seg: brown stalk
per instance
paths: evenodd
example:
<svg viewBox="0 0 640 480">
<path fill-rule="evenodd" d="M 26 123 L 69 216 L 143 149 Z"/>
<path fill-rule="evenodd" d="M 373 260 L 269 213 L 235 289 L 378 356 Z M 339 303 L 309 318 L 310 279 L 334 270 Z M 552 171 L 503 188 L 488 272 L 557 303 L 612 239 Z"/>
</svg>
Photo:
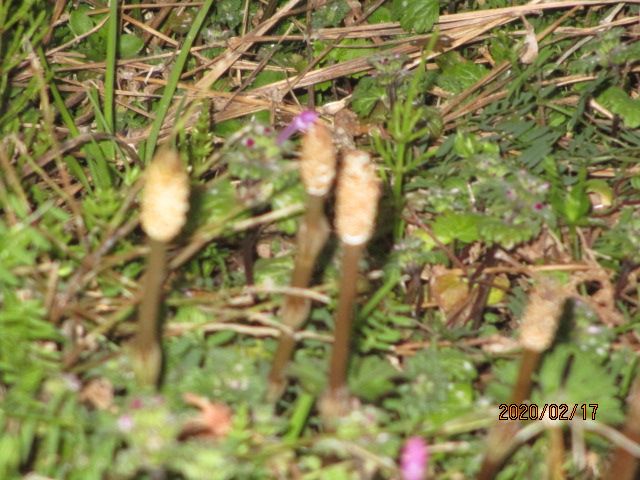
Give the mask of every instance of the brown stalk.
<svg viewBox="0 0 640 480">
<path fill-rule="evenodd" d="M 345 412 L 347 396 L 347 373 L 354 307 L 357 290 L 358 266 L 362 253 L 374 230 L 377 211 L 377 205 L 380 193 L 380 185 L 369 156 L 366 152 L 353 150 L 345 152 L 336 194 L 336 229 L 341 242 L 343 256 L 341 265 L 342 271 L 338 304 L 335 320 L 335 338 L 330 363 L 328 390 L 321 402 L 322 414 L 330 424 Z"/>
<path fill-rule="evenodd" d="M 135 373 L 139 383 L 146 386 L 157 386 L 162 366 L 162 356 L 160 334 L 160 311 L 163 286 L 167 269 L 167 245 L 179 232 L 186 221 L 186 214 L 188 209 L 189 181 L 177 151 L 166 148 L 161 148 L 147 169 L 141 205 L 140 224 L 149 237 L 149 254 L 147 260 L 147 269 L 142 284 L 142 297 L 139 310 L 137 332 L 130 346 L 130 355 Z"/>
<path fill-rule="evenodd" d="M 140 383 L 144 385 L 155 386 L 158 382 L 161 370 L 162 358 L 160 339 L 159 317 L 163 286 L 166 273 L 166 253 L 167 243 L 150 239 L 149 244 L 150 249 L 147 259 L 147 270 L 142 283 L 142 298 L 139 311 L 137 332 L 131 345 L 131 349 L 134 371 Z"/>
<path fill-rule="evenodd" d="M 358 278 L 358 264 L 363 251 L 365 244 L 351 245 L 342 243 L 343 255 L 341 266 L 342 275 L 337 310 L 335 320 L 335 338 L 330 362 L 329 379 L 329 395 L 335 399 L 343 398 L 346 387 L 347 372 L 354 306 L 356 295 L 356 289 Z"/>
<path fill-rule="evenodd" d="M 563 480 L 566 478 L 563 464 L 565 456 L 565 447 L 562 428 L 559 426 L 554 425 L 549 430 L 549 440 L 550 446 L 548 456 L 548 478 L 551 480 Z"/>
<path fill-rule="evenodd" d="M 638 459 L 632 454 L 621 446 L 618 446 L 614 451 L 611 459 L 610 468 L 604 480 L 631 480 L 635 478 L 638 470 Z M 640 377 L 636 377 L 627 401 L 628 405 L 628 411 L 626 421 L 622 433 L 628 438 L 636 443 L 640 443 Z"/>
<path fill-rule="evenodd" d="M 329 225 L 324 213 L 324 202 L 333 182 L 335 175 L 336 156 L 330 131 L 324 124 L 316 122 L 307 131 L 303 137 L 300 164 L 300 175 L 307 194 L 306 209 L 297 237 L 297 253 L 290 286 L 303 289 L 308 287 L 316 261 L 329 236 Z M 284 371 L 292 355 L 295 344 L 294 332 L 302 326 L 308 316 L 310 308 L 310 299 L 288 293 L 285 298 L 281 313 L 282 323 L 288 329 L 282 332 L 269 375 L 270 389 L 269 395 L 273 400 L 282 393 L 285 383 Z"/>
<path fill-rule="evenodd" d="M 325 196 L 308 195 L 305 214 L 297 238 L 297 253 L 290 287 L 307 288 L 309 284 L 317 257 L 327 241 L 329 234 L 329 225 L 324 213 L 324 204 Z M 285 298 L 281 313 L 283 325 L 289 327 L 290 331 L 282 332 L 269 375 L 270 389 L 270 397 L 275 398 L 281 395 L 284 385 L 284 370 L 292 355 L 295 344 L 294 331 L 302 326 L 309 314 L 311 301 L 307 298 L 289 294 Z"/>
</svg>

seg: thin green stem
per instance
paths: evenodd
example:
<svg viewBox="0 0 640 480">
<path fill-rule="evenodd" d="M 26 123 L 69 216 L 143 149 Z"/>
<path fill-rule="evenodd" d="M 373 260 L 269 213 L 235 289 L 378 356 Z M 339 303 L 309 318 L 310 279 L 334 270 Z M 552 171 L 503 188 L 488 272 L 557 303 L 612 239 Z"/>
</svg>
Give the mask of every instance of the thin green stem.
<svg viewBox="0 0 640 480">
<path fill-rule="evenodd" d="M 284 437 L 285 442 L 293 442 L 298 439 L 303 431 L 312 408 L 315 401 L 315 397 L 309 393 L 303 391 L 297 398 L 292 416 L 289 425 L 289 429 Z"/>
<path fill-rule="evenodd" d="M 107 45 L 105 70 L 104 93 L 104 115 L 108 133 L 115 133 L 114 100 L 116 65 L 119 27 L 118 4 L 118 0 L 109 0 L 109 19 L 107 25 Z"/>
<path fill-rule="evenodd" d="M 87 162 L 95 185 L 99 188 L 109 188 L 111 185 L 111 178 L 107 161 L 99 145 L 92 138 L 91 143 L 83 147 L 87 155 Z M 81 133 L 76 125 L 73 117 L 67 108 L 54 80 L 53 75 L 42 49 L 38 49 L 38 55 L 44 71 L 49 80 L 48 87 L 55 105 L 65 125 L 69 130 L 73 138 L 80 136 Z M 82 183 L 85 188 L 90 189 L 89 181 L 85 174 L 83 169 L 78 163 L 72 155 L 66 155 L 64 159 L 73 175 Z"/>
<path fill-rule="evenodd" d="M 91 88 L 88 92 L 88 99 L 94 108 L 95 120 L 99 130 L 109 132 L 110 128 L 107 120 L 100 109 L 99 98 L 99 94 L 97 88 Z M 109 141 L 109 147 L 106 151 L 106 157 L 103 154 L 103 158 L 108 157 L 112 158 L 116 148 L 122 158 L 127 158 L 121 147 L 115 140 L 111 139 Z M 130 171 L 129 162 L 123 162 L 126 174 Z M 101 175 L 105 175 L 103 171 L 106 167 L 106 160 L 105 163 L 105 167 L 100 166 L 101 171 Z M 99 146 L 97 147 L 102 154 L 103 149 Z M 109 173 L 107 168 L 106 172 Z"/>
<path fill-rule="evenodd" d="M 161 99 L 155 113 L 155 119 L 152 125 L 150 133 L 146 143 L 144 155 L 141 155 L 145 162 L 149 163 L 153 156 L 159 136 L 160 131 L 168 111 L 173 100 L 173 97 L 185 65 L 192 45 L 204 21 L 214 0 L 205 0 L 196 17 L 185 39 L 172 69 Z"/>
<path fill-rule="evenodd" d="M 376 291 L 362 308 L 359 314 L 361 317 L 365 318 L 372 313 L 377 306 L 393 289 L 397 284 L 401 277 L 399 270 L 394 269 L 387 277 L 383 285 Z"/>
</svg>

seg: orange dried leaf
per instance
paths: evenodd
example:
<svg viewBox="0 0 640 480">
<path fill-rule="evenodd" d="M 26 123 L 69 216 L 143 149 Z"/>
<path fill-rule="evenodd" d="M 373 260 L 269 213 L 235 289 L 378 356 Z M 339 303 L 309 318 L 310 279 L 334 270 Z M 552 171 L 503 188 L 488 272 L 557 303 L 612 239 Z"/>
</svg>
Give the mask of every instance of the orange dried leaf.
<svg viewBox="0 0 640 480">
<path fill-rule="evenodd" d="M 186 403 L 197 407 L 200 411 L 200 415 L 186 424 L 181 437 L 197 436 L 201 436 L 217 438 L 223 437 L 231 431 L 232 425 L 232 411 L 226 404 L 220 403 L 213 403 L 209 399 L 187 392 L 182 396 Z"/>
</svg>

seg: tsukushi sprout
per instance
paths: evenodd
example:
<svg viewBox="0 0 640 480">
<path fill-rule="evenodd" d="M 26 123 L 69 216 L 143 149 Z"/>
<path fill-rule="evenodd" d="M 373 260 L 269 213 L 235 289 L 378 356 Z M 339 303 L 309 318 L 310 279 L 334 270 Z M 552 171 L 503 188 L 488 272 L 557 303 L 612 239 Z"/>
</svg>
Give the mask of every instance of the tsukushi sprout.
<svg viewBox="0 0 640 480">
<path fill-rule="evenodd" d="M 538 283 L 531 292 L 521 321 L 520 342 L 523 349 L 518 377 L 509 404 L 522 404 L 529 398 L 532 386 L 532 377 L 538 366 L 542 355 L 552 344 L 569 294 L 568 290 L 563 288 L 551 279 L 546 277 L 538 279 Z M 504 462 L 513 446 L 513 438 L 518 428 L 518 423 L 514 421 L 499 422 L 488 434 L 486 453 L 477 479 L 482 480 L 494 478 Z"/>
<path fill-rule="evenodd" d="M 162 292 L 166 271 L 166 253 L 167 245 L 180 231 L 186 222 L 189 205 L 189 179 L 176 150 L 165 147 L 158 151 L 146 171 L 142 196 L 140 220 L 143 229 L 149 238 L 149 251 L 146 271 L 142 284 L 142 295 L 138 317 L 138 328 L 131 345 L 131 356 L 134 370 L 140 384 L 152 386 L 156 386 L 161 372 L 162 359 L 159 318 Z"/>
<path fill-rule="evenodd" d="M 291 282 L 291 287 L 302 288 L 308 287 L 316 260 L 327 240 L 330 231 L 328 222 L 324 213 L 324 205 L 326 197 L 331 188 L 335 175 L 336 155 L 330 131 L 323 123 L 316 122 L 308 126 L 303 137 L 300 164 L 300 174 L 307 194 L 306 209 L 299 228 L 297 238 L 297 252 Z M 288 293 L 285 297 L 281 311 L 282 323 L 290 330 L 282 332 L 274 358 L 269 376 L 270 388 L 270 396 L 275 399 L 282 393 L 285 377 L 285 369 L 291 357 L 295 344 L 293 332 L 302 326 L 308 316 L 310 308 L 310 299 Z"/>
<path fill-rule="evenodd" d="M 340 286 L 337 311 L 335 317 L 335 335 L 329 370 L 329 387 L 324 399 L 322 408 L 325 415 L 329 420 L 341 415 L 347 395 L 346 379 L 358 272 L 358 265 L 363 251 L 374 230 L 380 193 L 380 183 L 368 153 L 356 149 L 343 154 L 343 165 L 338 181 L 336 196 L 336 230 L 341 243 L 342 255 Z"/>
</svg>

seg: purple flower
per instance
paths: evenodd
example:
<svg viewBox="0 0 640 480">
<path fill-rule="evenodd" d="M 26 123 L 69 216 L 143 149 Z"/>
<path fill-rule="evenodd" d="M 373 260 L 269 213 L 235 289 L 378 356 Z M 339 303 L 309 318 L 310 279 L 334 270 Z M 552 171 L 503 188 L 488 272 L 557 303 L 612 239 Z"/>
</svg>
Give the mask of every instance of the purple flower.
<svg viewBox="0 0 640 480">
<path fill-rule="evenodd" d="M 305 131 L 316 121 L 319 116 L 318 113 L 311 110 L 305 110 L 293 118 L 292 122 L 280 132 L 277 138 L 277 143 L 279 146 L 295 133 L 299 131 Z"/>
<path fill-rule="evenodd" d="M 406 441 L 402 450 L 400 461 L 400 468 L 403 480 L 424 480 L 426 473 L 429 453 L 427 445 L 423 438 L 415 436 L 410 438 Z"/>
</svg>

